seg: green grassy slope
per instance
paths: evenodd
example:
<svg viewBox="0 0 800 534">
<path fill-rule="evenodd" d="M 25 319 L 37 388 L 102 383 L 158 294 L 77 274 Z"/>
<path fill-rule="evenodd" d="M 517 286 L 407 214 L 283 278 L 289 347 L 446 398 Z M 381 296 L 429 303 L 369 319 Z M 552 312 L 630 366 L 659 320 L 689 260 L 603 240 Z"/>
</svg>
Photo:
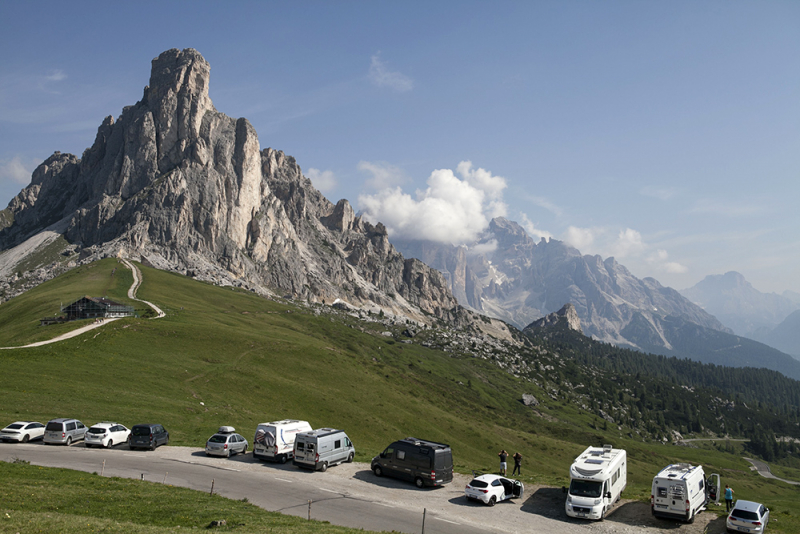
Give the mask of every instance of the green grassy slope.
<svg viewBox="0 0 800 534">
<path fill-rule="evenodd" d="M 790 513 L 798 491 L 781 483 L 757 478 L 740 456 L 709 449 L 691 449 L 638 441 L 622 436 L 612 424 L 606 431 L 590 428 L 595 417 L 570 403 L 552 401 L 533 384 L 518 380 L 489 361 L 458 356 L 360 331 L 366 325 L 344 314 L 302 308 L 267 300 L 246 292 L 203 284 L 175 274 L 142 267 L 144 282 L 137 296 L 158 304 L 168 315 L 161 320 L 123 319 L 67 341 L 41 347 L 0 351 L 3 393 L 0 397 L 0 422 L 26 418 L 44 421 L 61 416 L 78 417 L 86 423 L 113 419 L 129 426 L 141 422 L 162 422 L 171 433 L 171 444 L 200 447 L 219 425 L 233 425 L 250 439 L 257 423 L 286 417 L 306 419 L 315 427 L 330 426 L 346 429 L 357 447 L 357 460 L 367 461 L 395 439 L 411 435 L 452 444 L 456 469 L 494 471 L 500 448 L 524 454 L 525 483 L 566 484 L 569 463 L 585 446 L 612 443 L 629 451 L 629 487 L 625 497 L 649 499 L 651 477 L 666 464 L 679 461 L 702 463 L 708 472 L 720 472 L 741 498 L 769 500 L 776 517 Z M 55 336 L 63 327 L 38 327 L 38 319 L 63 302 L 84 294 L 102 294 L 124 302 L 131 273 L 112 260 L 104 260 L 61 276 L 0 306 L 0 345 L 20 344 Z M 522 393 L 532 393 L 542 400 L 541 416 L 520 402 Z M 791 525 L 800 530 L 800 522 L 787 515 L 775 530 Z"/>
</svg>

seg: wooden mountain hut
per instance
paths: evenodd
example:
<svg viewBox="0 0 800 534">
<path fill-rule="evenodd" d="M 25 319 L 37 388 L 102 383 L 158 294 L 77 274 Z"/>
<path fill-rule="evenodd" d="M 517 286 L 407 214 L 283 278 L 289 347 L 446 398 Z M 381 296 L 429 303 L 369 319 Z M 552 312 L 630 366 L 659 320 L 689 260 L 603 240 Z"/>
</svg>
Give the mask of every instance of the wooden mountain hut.
<svg viewBox="0 0 800 534">
<path fill-rule="evenodd" d="M 67 320 L 71 320 L 97 318 L 114 318 L 132 316 L 135 314 L 134 307 L 121 304 L 104 297 L 93 297 L 85 296 L 65 306 L 61 309 Z"/>
</svg>

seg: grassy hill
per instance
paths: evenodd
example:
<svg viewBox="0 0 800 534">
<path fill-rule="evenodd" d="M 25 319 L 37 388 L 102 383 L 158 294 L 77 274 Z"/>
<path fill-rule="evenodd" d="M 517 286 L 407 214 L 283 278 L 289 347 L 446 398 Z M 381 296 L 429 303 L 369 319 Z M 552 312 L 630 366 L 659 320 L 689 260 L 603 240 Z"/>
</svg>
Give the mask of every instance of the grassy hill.
<svg viewBox="0 0 800 534">
<path fill-rule="evenodd" d="M 667 463 L 682 461 L 704 464 L 707 472 L 718 472 L 736 489 L 737 497 L 764 500 L 779 520 L 773 530 L 790 532 L 800 528 L 796 510 L 797 489 L 755 476 L 740 455 L 713 447 L 693 449 L 633 439 L 610 424 L 605 431 L 593 424 L 595 417 L 570 401 L 552 399 L 536 384 L 516 378 L 490 361 L 403 343 L 379 334 L 386 328 L 379 323 L 366 323 L 329 307 L 306 307 L 264 299 L 241 290 L 211 286 L 175 274 L 141 267 L 145 280 L 137 296 L 157 304 L 168 314 L 164 319 L 122 319 L 76 338 L 41 347 L 0 351 L 3 393 L 0 397 L 0 421 L 76 417 L 89 424 L 102 420 L 117 420 L 129 426 L 140 422 L 161 422 L 171 432 L 171 444 L 201 447 L 219 425 L 232 425 L 249 437 L 259 422 L 291 417 L 309 420 L 313 427 L 330 426 L 345 429 L 354 441 L 359 461 L 367 461 L 396 438 L 414 436 L 451 443 L 457 471 L 496 470 L 497 450 L 520 451 L 526 459 L 524 481 L 561 486 L 568 482 L 568 465 L 588 445 L 612 443 L 629 451 L 629 486 L 624 497 L 649 500 L 651 477 Z M 111 298 L 144 309 L 124 296 L 133 278 L 116 260 L 109 259 L 72 270 L 0 306 L 0 346 L 19 345 L 52 337 L 77 325 L 39 327 L 38 318 L 55 313 L 59 305 L 86 294 Z M 532 393 L 543 402 L 535 411 L 520 403 L 522 393 Z"/>
</svg>

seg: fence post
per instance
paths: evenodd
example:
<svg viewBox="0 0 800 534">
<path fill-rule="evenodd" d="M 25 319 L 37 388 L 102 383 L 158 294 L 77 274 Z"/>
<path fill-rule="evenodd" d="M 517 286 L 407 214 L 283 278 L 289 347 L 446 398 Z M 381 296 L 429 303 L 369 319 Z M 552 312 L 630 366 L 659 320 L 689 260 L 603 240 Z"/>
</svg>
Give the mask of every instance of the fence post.
<svg viewBox="0 0 800 534">
<path fill-rule="evenodd" d="M 106 461 L 104 458 L 101 471 L 101 478 L 104 474 L 104 470 Z"/>
<path fill-rule="evenodd" d="M 310 522 L 311 518 L 311 508 L 312 500 L 309 499 L 308 502 L 308 519 Z"/>
<path fill-rule="evenodd" d="M 426 533 L 425 532 L 425 524 L 426 512 L 426 508 L 424 508 L 423 513 L 422 530 L 422 534 Z"/>
<path fill-rule="evenodd" d="M 169 472 L 165 472 L 165 476 L 162 482 L 162 484 L 165 484 L 168 473 Z"/>
<path fill-rule="evenodd" d="M 212 484 L 211 486 L 210 495 L 213 495 L 214 489 L 214 482 L 215 482 L 213 478 L 212 480 Z"/>
</svg>

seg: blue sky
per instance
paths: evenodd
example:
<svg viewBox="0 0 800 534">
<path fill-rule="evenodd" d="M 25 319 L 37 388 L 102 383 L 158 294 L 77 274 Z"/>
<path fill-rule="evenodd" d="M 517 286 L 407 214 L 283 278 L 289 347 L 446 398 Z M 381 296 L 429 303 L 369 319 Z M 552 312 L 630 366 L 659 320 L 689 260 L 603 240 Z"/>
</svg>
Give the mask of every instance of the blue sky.
<svg viewBox="0 0 800 534">
<path fill-rule="evenodd" d="M 138 101 L 148 80 L 151 60 L 167 48 L 197 48 L 211 64 L 210 95 L 218 111 L 251 120 L 262 144 L 293 154 L 304 171 L 332 201 L 347 198 L 370 218 L 384 221 L 393 233 L 469 244 L 495 214 L 521 222 L 537 240 L 543 236 L 569 241 L 584 253 L 613 256 L 639 277 L 651 276 L 679 290 L 693 285 L 707 275 L 739 270 L 759 291 L 800 291 L 800 2 L 402 2 L 151 2 L 0 2 L 0 202 L 3 206 L 29 182 L 33 168 L 55 150 L 80 154 L 91 144 L 101 120 Z"/>
</svg>

